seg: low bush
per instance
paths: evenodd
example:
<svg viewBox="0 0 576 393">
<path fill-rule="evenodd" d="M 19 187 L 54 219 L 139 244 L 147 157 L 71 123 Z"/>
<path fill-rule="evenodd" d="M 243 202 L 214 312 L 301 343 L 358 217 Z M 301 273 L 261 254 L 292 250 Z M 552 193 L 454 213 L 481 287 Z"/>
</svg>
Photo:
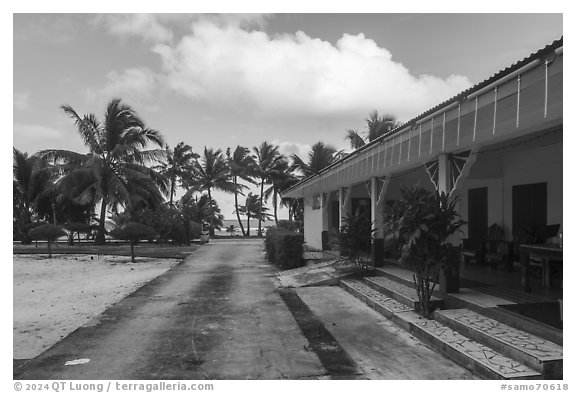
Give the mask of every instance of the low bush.
<svg viewBox="0 0 576 393">
<path fill-rule="evenodd" d="M 293 221 L 285 220 L 279 220 L 277 225 L 276 228 L 281 230 L 285 230 L 289 231 L 296 232 L 298 228 L 297 224 Z"/>
<path fill-rule="evenodd" d="M 269 261 L 281 269 L 285 270 L 304 266 L 303 253 L 303 247 L 304 239 L 302 234 L 296 233 L 291 231 L 271 228 L 267 231 L 265 243 L 267 258 Z"/>
</svg>

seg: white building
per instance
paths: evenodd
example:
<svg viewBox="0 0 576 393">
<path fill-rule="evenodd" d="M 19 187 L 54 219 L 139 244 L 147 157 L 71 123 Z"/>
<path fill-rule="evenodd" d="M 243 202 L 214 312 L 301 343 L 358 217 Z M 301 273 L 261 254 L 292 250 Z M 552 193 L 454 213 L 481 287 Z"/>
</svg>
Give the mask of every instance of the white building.
<svg viewBox="0 0 576 393">
<path fill-rule="evenodd" d="M 460 216 L 469 223 L 464 229 L 463 238 L 479 239 L 491 224 L 496 223 L 504 229 L 506 240 L 513 240 L 525 227 L 536 228 L 554 224 L 562 225 L 563 121 L 563 38 L 551 44 L 467 90 L 429 110 L 329 166 L 316 175 L 310 176 L 283 193 L 283 198 L 304 198 L 304 239 L 311 248 L 323 249 L 323 233 L 341 225 L 342 219 L 363 206 L 369 214 L 377 237 L 382 238 L 382 217 L 387 204 L 399 198 L 401 185 L 419 184 L 425 187 L 458 195 Z M 378 267 L 382 262 L 381 242 L 376 241 L 373 248 L 373 263 Z"/>
</svg>

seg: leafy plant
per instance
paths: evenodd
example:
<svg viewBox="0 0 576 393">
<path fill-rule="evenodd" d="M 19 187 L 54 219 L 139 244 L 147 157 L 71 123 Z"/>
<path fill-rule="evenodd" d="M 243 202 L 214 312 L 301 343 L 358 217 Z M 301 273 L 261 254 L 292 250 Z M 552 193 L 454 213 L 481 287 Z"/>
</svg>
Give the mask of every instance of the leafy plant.
<svg viewBox="0 0 576 393">
<path fill-rule="evenodd" d="M 401 190 L 402 198 L 393 205 L 386 215 L 384 226 L 387 238 L 397 240 L 401 246 L 402 250 L 400 261 L 413 269 L 413 276 L 419 299 L 419 313 L 429 319 L 433 311 L 430 306 L 430 299 L 439 279 L 440 269 L 448 267 L 450 261 L 458 251 L 457 247 L 448 242 L 448 238 L 466 223 L 460 219 L 456 209 L 456 199 L 450 200 L 446 194 L 431 193 L 417 185 L 409 188 L 404 186 Z"/>
<path fill-rule="evenodd" d="M 366 216 L 359 214 L 343 218 L 343 224 L 338 233 L 338 239 L 341 256 L 347 257 L 348 261 L 356 265 L 364 270 L 366 270 L 368 266 L 366 262 L 363 258 L 363 254 L 367 252 L 370 248 L 373 236 L 373 232 L 370 221 Z"/>
</svg>

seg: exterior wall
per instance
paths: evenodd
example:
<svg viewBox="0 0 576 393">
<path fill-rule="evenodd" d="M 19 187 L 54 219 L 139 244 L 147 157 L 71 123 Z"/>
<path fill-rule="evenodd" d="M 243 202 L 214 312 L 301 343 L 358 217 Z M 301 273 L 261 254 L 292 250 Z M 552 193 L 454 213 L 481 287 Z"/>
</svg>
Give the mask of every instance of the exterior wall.
<svg viewBox="0 0 576 393">
<path fill-rule="evenodd" d="M 497 223 L 503 226 L 507 239 L 512 239 L 512 187 L 518 185 L 545 182 L 547 183 L 547 216 L 548 224 L 562 224 L 563 204 L 563 161 L 562 142 L 546 146 L 522 151 L 511 151 L 500 157 L 489 156 L 482 159 L 478 159 L 470 173 L 470 177 L 464 180 L 456 193 L 460 198 L 459 208 L 462 219 L 468 221 L 468 202 L 467 197 L 469 189 L 488 187 L 488 225 Z M 468 237 L 467 228 L 464 226 L 462 237 Z"/>
<path fill-rule="evenodd" d="M 322 250 L 322 239 L 323 221 L 322 208 L 313 210 L 312 197 L 304 197 L 304 239 L 306 244 L 310 247 L 318 250 Z"/>
<path fill-rule="evenodd" d="M 504 219 L 504 189 L 503 180 L 500 178 L 488 178 L 484 179 L 466 179 L 464 182 L 462 187 L 457 194 L 460 198 L 459 209 L 460 216 L 464 221 L 468 221 L 468 190 L 478 188 L 487 187 L 488 197 L 488 224 L 489 226 L 494 223 L 501 225 L 505 228 L 507 226 Z M 466 225 L 461 229 L 462 231 L 460 238 L 468 238 L 468 229 Z"/>
<path fill-rule="evenodd" d="M 434 191 L 434 185 L 424 167 L 421 166 L 407 174 L 400 174 L 392 177 L 386 193 L 385 198 L 388 201 L 395 201 L 401 198 L 401 189 L 403 185 L 410 187 L 411 186 L 418 184 L 422 187 L 430 191 Z"/>
</svg>

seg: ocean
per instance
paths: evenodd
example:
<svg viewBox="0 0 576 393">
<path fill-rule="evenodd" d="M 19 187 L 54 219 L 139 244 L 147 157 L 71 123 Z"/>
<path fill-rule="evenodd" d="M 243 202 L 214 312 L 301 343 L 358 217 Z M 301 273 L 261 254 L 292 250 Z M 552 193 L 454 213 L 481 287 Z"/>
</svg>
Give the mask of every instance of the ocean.
<svg viewBox="0 0 576 393">
<path fill-rule="evenodd" d="M 215 234 L 219 236 L 228 236 L 231 234 L 225 230 L 231 226 L 229 225 L 234 225 L 234 235 L 241 236 L 242 232 L 237 219 L 224 219 L 223 222 L 223 227 L 221 231 L 216 230 Z M 252 219 L 250 221 L 250 236 L 257 236 L 258 224 L 258 220 Z M 275 226 L 274 220 L 270 221 L 265 221 L 261 223 L 263 228 L 267 227 L 271 227 Z M 247 229 L 247 221 L 242 219 L 242 224 L 245 230 Z"/>
</svg>

